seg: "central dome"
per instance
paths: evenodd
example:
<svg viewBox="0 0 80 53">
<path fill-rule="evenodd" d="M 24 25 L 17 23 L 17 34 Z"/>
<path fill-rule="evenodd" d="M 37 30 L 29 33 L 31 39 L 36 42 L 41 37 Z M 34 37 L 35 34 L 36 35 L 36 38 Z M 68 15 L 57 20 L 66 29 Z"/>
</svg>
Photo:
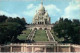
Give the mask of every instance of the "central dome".
<svg viewBox="0 0 80 53">
<path fill-rule="evenodd" d="M 50 24 L 50 18 L 47 12 L 46 11 L 44 5 L 43 7 L 43 2 L 42 2 L 39 9 L 38 10 L 35 15 L 33 19 L 33 24 L 44 24 L 42 25 L 46 24 Z"/>
<path fill-rule="evenodd" d="M 45 9 L 43 5 L 43 3 L 41 3 L 39 10 L 40 11 L 45 11 Z"/>
</svg>

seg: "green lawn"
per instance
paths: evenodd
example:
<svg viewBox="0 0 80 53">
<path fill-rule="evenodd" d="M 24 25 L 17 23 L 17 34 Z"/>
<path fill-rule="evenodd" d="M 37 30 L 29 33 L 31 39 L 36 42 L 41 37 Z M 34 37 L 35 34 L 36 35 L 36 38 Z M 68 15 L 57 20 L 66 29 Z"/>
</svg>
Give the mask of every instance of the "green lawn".
<svg viewBox="0 0 80 53">
<path fill-rule="evenodd" d="M 44 30 L 37 30 L 35 33 L 35 37 L 33 39 L 36 41 L 48 41 L 47 34 L 46 36 L 46 31 Z"/>
<path fill-rule="evenodd" d="M 53 33 L 54 39 L 58 42 L 60 42 L 64 40 L 63 38 L 59 38 L 55 35 L 53 30 L 51 30 L 52 35 Z"/>
<path fill-rule="evenodd" d="M 26 40 L 28 35 L 30 34 L 31 30 L 28 29 L 21 32 L 24 34 L 20 34 L 17 38 L 20 40 Z"/>
</svg>

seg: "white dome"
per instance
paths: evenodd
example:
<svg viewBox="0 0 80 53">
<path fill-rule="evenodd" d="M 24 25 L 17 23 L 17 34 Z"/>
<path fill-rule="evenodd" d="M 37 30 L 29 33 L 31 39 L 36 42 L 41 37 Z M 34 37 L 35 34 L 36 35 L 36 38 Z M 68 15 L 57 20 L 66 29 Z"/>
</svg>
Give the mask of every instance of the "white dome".
<svg viewBox="0 0 80 53">
<path fill-rule="evenodd" d="M 41 4 L 41 5 L 39 9 L 41 11 L 45 11 L 45 9 L 42 3 Z"/>
</svg>

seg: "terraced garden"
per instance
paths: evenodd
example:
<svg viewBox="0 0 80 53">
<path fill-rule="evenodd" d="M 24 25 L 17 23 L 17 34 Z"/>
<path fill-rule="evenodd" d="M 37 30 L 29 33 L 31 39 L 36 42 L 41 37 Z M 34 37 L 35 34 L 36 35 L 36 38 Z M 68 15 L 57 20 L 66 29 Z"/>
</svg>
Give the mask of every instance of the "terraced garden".
<svg viewBox="0 0 80 53">
<path fill-rule="evenodd" d="M 17 37 L 19 40 L 26 40 L 28 35 L 30 34 L 31 30 L 28 29 L 21 32 L 23 33 L 21 34 Z"/>
<path fill-rule="evenodd" d="M 37 30 L 35 33 L 35 37 L 32 39 L 35 41 L 48 41 L 47 35 L 45 30 Z"/>
<path fill-rule="evenodd" d="M 36 30 L 33 38 L 34 41 L 49 41 L 45 30 Z M 30 37 L 28 36 L 31 32 L 32 35 L 31 31 L 33 30 L 28 29 L 21 32 L 23 33 L 21 34 L 17 37 L 19 40 L 27 40 L 27 37 Z M 58 37 L 55 36 L 53 32 L 54 31 L 51 31 L 55 39 L 58 41 L 60 41 L 60 39 L 58 40 Z M 31 35 L 31 37 L 32 37 L 32 36 Z"/>
</svg>

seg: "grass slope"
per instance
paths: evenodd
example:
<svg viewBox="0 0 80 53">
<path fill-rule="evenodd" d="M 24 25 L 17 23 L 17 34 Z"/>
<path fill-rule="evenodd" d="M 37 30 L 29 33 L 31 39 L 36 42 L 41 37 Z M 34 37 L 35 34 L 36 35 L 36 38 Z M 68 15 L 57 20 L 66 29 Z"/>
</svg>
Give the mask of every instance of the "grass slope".
<svg viewBox="0 0 80 53">
<path fill-rule="evenodd" d="M 28 29 L 21 32 L 23 33 L 21 34 L 17 37 L 19 40 L 26 40 L 27 36 L 30 34 L 31 30 Z"/>
<path fill-rule="evenodd" d="M 46 36 L 46 31 L 44 30 L 37 30 L 35 33 L 35 35 L 34 40 L 37 41 L 48 41 L 47 34 Z"/>
</svg>

